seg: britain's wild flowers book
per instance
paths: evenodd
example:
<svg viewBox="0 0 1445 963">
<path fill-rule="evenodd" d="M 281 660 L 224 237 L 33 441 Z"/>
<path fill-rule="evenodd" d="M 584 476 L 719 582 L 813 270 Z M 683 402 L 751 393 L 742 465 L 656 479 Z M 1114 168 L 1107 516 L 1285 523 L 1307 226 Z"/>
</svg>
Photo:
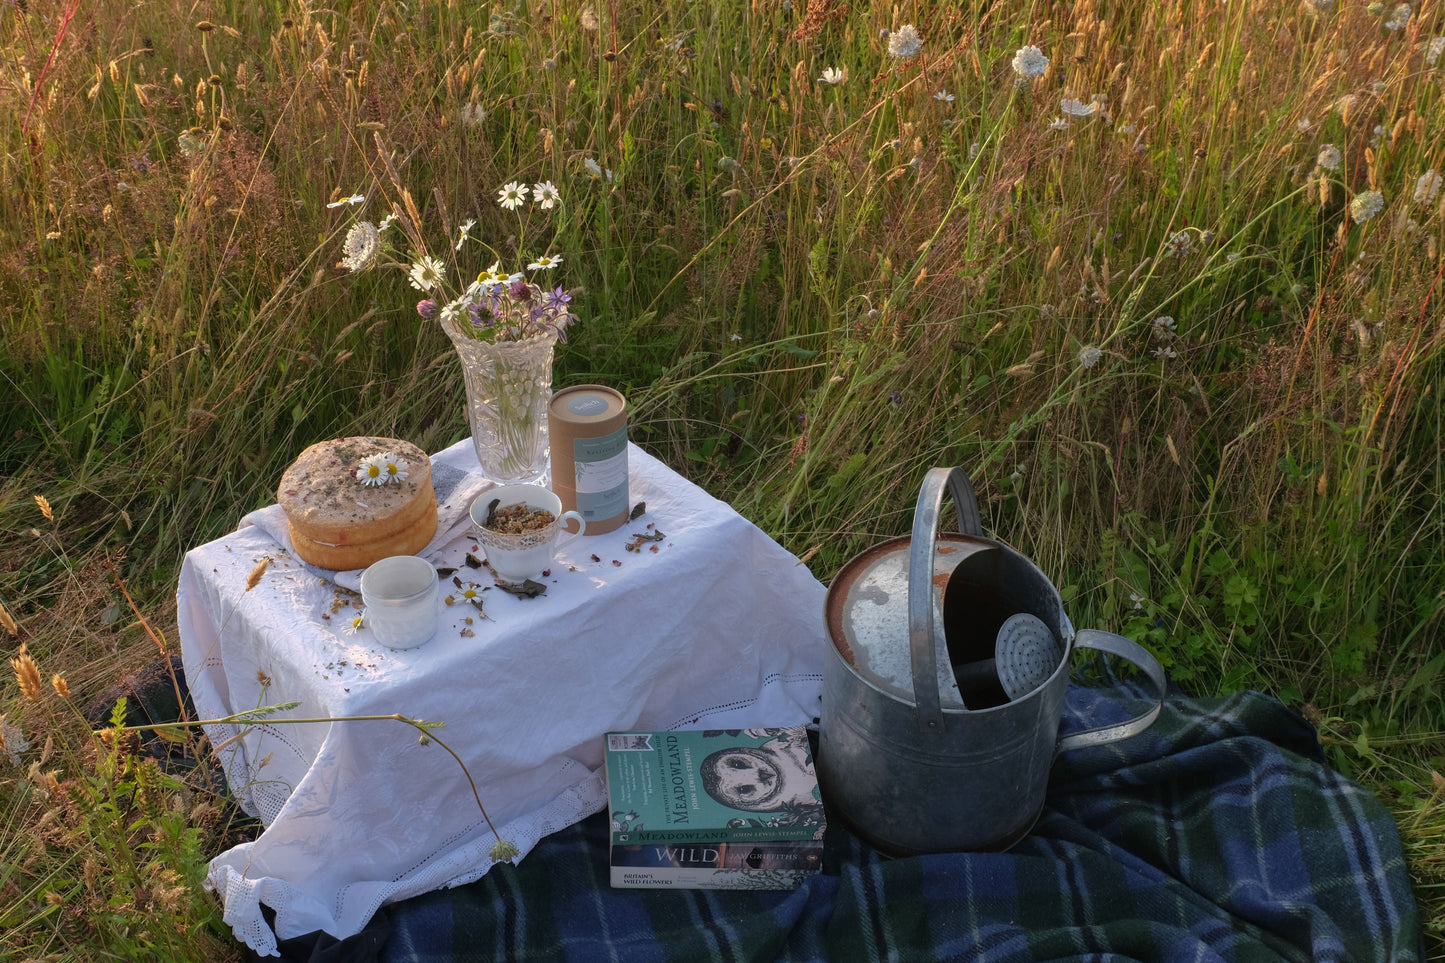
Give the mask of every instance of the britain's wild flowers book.
<svg viewBox="0 0 1445 963">
<path fill-rule="evenodd" d="M 606 766 L 611 822 L 611 880 L 614 887 L 792 889 L 821 868 L 825 819 L 805 728 L 799 727 L 738 730 L 694 730 L 647 732 L 611 732 L 606 735 Z"/>
</svg>

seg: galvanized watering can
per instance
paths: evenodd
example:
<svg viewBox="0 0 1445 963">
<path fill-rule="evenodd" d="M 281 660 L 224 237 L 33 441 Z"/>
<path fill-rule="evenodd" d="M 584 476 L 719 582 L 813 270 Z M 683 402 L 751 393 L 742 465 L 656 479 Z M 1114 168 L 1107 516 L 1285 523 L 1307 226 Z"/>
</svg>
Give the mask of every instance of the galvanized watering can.
<svg viewBox="0 0 1445 963">
<path fill-rule="evenodd" d="M 833 651 L 825 663 L 817 770 L 824 798 L 854 833 L 888 855 L 1007 849 L 1030 832 L 1041 811 L 1055 753 L 1124 739 L 1150 727 L 1160 710 L 1167 680 L 1158 661 L 1141 646 L 1118 635 L 1095 630 L 1073 631 L 1056 588 L 1028 558 L 1002 543 L 982 538 L 974 489 L 962 468 L 933 468 L 921 486 L 911 535 L 882 542 L 852 559 L 831 583 L 824 608 Z M 1058 736 L 1074 648 L 1093 649 L 1119 656 L 1141 669 L 1159 693 L 1152 707 L 1124 723 Z M 938 533 L 938 521 L 945 491 L 953 497 L 962 533 Z"/>
</svg>

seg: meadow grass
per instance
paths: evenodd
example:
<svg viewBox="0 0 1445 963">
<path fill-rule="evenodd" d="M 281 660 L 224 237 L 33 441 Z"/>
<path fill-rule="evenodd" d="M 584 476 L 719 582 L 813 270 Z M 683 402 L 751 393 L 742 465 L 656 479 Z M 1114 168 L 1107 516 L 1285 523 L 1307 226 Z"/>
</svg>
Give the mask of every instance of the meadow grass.
<svg viewBox="0 0 1445 963">
<path fill-rule="evenodd" d="M 832 2 L 284 3 L 18 0 L 0 7 L 0 197 L 0 284 L 4 348 L 0 361 L 0 631 L 16 671 L 0 691 L 0 955 L 41 959 L 227 959 L 235 950 L 200 877 L 229 832 L 223 800 L 132 755 L 126 738 L 93 739 L 84 707 L 116 679 L 176 647 L 173 588 L 182 555 L 272 499 L 279 475 L 305 444 L 351 432 L 398 436 L 432 452 L 466 436 L 460 368 L 444 334 L 420 316 L 404 270 L 339 266 L 351 224 L 403 215 L 388 235 L 403 254 L 421 244 L 461 279 L 497 260 L 510 271 L 549 251 L 582 319 L 557 354 L 556 384 L 606 382 L 629 396 L 631 438 L 755 521 L 827 580 L 862 547 L 907 530 L 925 469 L 962 464 L 975 480 L 987 529 L 1033 558 L 1063 588 L 1074 623 L 1107 627 L 1147 643 L 1186 691 L 1208 695 L 1251 686 L 1277 695 L 1316 724 L 1332 764 L 1374 789 L 1398 817 L 1433 953 L 1445 952 L 1444 515 L 1441 510 L 1445 201 L 1445 26 L 1436 10 L 1354 2 L 928 3 Z M 557 184 L 561 205 L 503 210 L 497 189 L 509 181 Z M 888 33 L 915 24 L 923 44 L 912 57 L 891 56 Z M 1045 73 L 1025 80 L 1011 62 L 1029 44 L 1049 58 Z M 452 243 L 467 219 L 471 246 Z"/>
</svg>

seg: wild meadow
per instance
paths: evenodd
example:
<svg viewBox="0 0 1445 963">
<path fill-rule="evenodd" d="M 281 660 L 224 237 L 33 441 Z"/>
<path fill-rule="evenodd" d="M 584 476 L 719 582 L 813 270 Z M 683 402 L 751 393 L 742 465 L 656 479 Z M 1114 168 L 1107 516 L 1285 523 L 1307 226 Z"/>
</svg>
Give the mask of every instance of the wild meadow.
<svg viewBox="0 0 1445 963">
<path fill-rule="evenodd" d="M 857 551 L 909 528 L 917 486 L 930 466 L 963 465 L 978 488 L 986 530 L 1032 557 L 1064 590 L 1072 619 L 1144 641 L 1190 694 L 1263 689 L 1313 721 L 1333 765 L 1373 789 L 1397 817 L 1433 953 L 1445 953 L 1445 432 L 1445 190 L 1445 21 L 1437 6 L 1334 0 L 961 1 L 621 0 L 238 2 L 11 0 L 0 6 L 0 393 L 0 634 L 8 665 L 0 690 L 0 957 L 43 960 L 239 958 L 201 878 L 234 829 L 214 783 L 163 770 L 107 725 L 101 694 L 125 675 L 178 650 L 173 595 L 182 555 L 273 500 L 280 473 L 308 443 L 355 432 L 403 437 L 432 452 L 467 436 L 460 365 L 444 333 L 419 311 L 412 261 L 423 250 L 453 284 L 493 266 L 567 288 L 579 319 L 558 351 L 555 384 L 608 383 L 628 395 L 632 439 L 744 513 L 827 580 Z"/>
</svg>

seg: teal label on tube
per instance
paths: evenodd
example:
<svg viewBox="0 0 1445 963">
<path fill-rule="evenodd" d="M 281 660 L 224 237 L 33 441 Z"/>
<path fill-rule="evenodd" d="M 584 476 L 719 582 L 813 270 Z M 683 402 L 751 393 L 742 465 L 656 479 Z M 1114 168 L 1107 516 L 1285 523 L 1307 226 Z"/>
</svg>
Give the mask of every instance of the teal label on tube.
<svg viewBox="0 0 1445 963">
<path fill-rule="evenodd" d="M 589 522 L 611 518 L 628 510 L 627 459 L 627 433 L 625 427 L 604 436 L 574 439 L 575 485 L 578 512 Z"/>
</svg>

